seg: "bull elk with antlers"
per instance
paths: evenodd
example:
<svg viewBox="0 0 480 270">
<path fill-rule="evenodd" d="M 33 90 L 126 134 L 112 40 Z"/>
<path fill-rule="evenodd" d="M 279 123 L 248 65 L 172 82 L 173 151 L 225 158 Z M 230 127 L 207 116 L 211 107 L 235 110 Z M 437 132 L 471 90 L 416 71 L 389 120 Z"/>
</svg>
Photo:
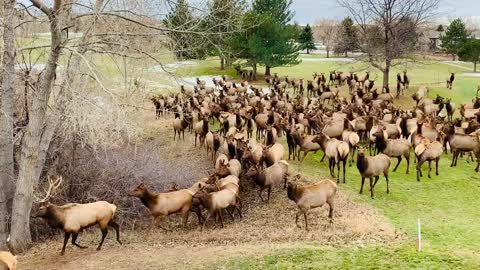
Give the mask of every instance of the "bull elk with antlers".
<svg viewBox="0 0 480 270">
<path fill-rule="evenodd" d="M 87 248 L 76 243 L 79 232 L 87 228 L 98 224 L 102 233 L 102 238 L 96 250 L 100 250 L 107 235 L 109 227 L 115 229 L 117 241 L 121 244 L 119 233 L 119 225 L 114 221 L 114 217 L 116 210 L 116 206 L 105 201 L 100 201 L 86 204 L 72 203 L 64 205 L 57 205 L 47 202 L 51 196 L 61 185 L 63 181 L 63 177 L 57 177 L 55 181 L 49 176 L 49 186 L 44 198 L 39 201 L 41 204 L 37 212 L 32 215 L 33 218 L 43 218 L 53 228 L 58 228 L 64 230 L 64 240 L 61 255 L 64 255 L 66 247 L 71 235 L 72 237 L 72 244 L 82 249 Z"/>
</svg>

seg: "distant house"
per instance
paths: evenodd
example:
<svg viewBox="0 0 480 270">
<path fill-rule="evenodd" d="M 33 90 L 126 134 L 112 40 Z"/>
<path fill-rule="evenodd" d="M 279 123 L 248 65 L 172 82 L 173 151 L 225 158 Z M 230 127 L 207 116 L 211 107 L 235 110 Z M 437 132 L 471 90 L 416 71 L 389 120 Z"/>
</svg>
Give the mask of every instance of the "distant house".
<svg viewBox="0 0 480 270">
<path fill-rule="evenodd" d="M 441 43 L 441 38 L 446 28 L 442 25 L 438 25 L 438 26 L 430 28 L 431 29 L 427 30 L 425 35 L 427 39 L 428 37 L 429 42 L 428 46 L 429 50 L 435 52 L 440 50 L 442 42 Z"/>
</svg>

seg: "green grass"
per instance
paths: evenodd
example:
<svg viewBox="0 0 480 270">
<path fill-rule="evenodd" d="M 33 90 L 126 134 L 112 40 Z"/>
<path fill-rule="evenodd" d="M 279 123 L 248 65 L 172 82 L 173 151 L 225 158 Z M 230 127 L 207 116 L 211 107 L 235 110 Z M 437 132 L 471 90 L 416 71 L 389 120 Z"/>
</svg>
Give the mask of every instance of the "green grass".
<svg viewBox="0 0 480 270">
<path fill-rule="evenodd" d="M 380 246 L 361 248 L 316 248 L 312 247 L 289 250 L 278 251 L 271 255 L 260 258 L 248 257 L 250 258 L 235 258 L 217 268 L 221 269 L 326 269 L 478 269 L 480 266 L 479 260 L 452 255 L 442 255 L 430 252 L 422 252 L 418 253 L 413 247 L 407 246 L 398 247 L 384 246 Z"/>
</svg>

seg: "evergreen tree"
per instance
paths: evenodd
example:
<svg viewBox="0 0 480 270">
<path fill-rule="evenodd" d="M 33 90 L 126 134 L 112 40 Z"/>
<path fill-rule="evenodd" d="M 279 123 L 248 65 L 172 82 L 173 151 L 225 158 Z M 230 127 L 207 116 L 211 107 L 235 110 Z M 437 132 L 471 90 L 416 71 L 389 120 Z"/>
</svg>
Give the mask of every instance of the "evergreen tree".
<svg viewBox="0 0 480 270">
<path fill-rule="evenodd" d="M 249 65 L 253 66 L 254 75 L 256 77 L 257 65 L 262 64 L 266 66 L 265 75 L 270 75 L 270 69 L 273 67 L 291 64 L 298 64 L 298 48 L 292 40 L 296 33 L 295 30 L 287 25 L 293 17 L 293 13 L 290 10 L 291 0 L 255 0 L 252 6 L 252 10 L 244 17 L 243 24 L 244 32 L 237 35 L 233 38 L 231 44 L 241 58 L 247 59 Z"/>
<path fill-rule="evenodd" d="M 201 59 L 206 57 L 207 53 L 206 43 L 201 36 L 194 33 L 196 32 L 200 33 L 205 24 L 202 21 L 194 16 L 187 0 L 179 0 L 172 6 L 170 6 L 170 11 L 164 20 L 164 24 L 168 29 L 167 34 L 171 41 L 171 48 L 175 55 L 179 59 Z"/>
<path fill-rule="evenodd" d="M 460 19 L 456 19 L 451 22 L 443 36 L 441 37 L 442 45 L 441 45 L 445 52 L 449 53 L 453 55 L 453 59 L 455 60 L 455 55 L 457 55 L 459 51 L 467 41 L 469 36 L 465 23 Z"/>
<path fill-rule="evenodd" d="M 460 60 L 465 61 L 473 62 L 474 64 L 474 72 L 477 72 L 477 64 L 480 60 L 480 40 L 475 38 L 470 38 L 463 44 L 462 48 L 459 49 L 458 53 Z"/>
<path fill-rule="evenodd" d="M 316 48 L 314 42 L 313 34 L 312 29 L 309 24 L 307 24 L 299 36 L 299 40 L 300 46 L 302 50 L 307 50 L 307 54 L 309 54 L 310 50 L 314 50 Z"/>
<path fill-rule="evenodd" d="M 337 53 L 344 53 L 346 58 L 349 51 L 353 51 L 359 48 L 358 42 L 358 38 L 356 32 L 353 21 L 350 17 L 346 17 L 341 23 L 337 37 L 337 42 L 333 50 Z"/>
</svg>

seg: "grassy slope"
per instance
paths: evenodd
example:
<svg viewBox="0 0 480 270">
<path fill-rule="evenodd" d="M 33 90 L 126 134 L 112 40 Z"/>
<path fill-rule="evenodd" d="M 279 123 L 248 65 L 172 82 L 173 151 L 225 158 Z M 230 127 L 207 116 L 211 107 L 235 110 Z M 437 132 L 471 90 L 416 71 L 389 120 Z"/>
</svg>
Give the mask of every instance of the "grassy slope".
<svg viewBox="0 0 480 270">
<path fill-rule="evenodd" d="M 450 168 L 450 155 L 443 155 L 440 164 L 440 175 L 428 180 L 426 176 L 427 165 L 423 165 L 424 177 L 420 183 L 415 180 L 415 164 L 410 164 L 410 175 L 405 174 L 406 164 L 404 160 L 396 173 L 390 175 L 390 194 L 385 194 L 385 182 L 382 178 L 376 188 L 376 198 L 371 200 L 367 193 L 359 196 L 360 177 L 355 167 L 347 168 L 347 185 L 341 184 L 340 188 L 345 189 L 356 200 L 370 203 L 382 211 L 398 229 L 407 233 L 409 239 L 403 244 L 395 247 L 385 246 L 376 246 L 358 250 L 347 248 L 332 249 L 328 248 L 315 249 L 309 248 L 281 252 L 262 258 L 236 258 L 227 263 L 226 267 L 245 269 L 254 268 L 291 269 L 297 267 L 310 268 L 335 262 L 334 269 L 376 267 L 384 269 L 393 266 L 400 268 L 432 269 L 441 268 L 477 268 L 480 264 L 480 258 L 477 252 L 480 247 L 480 227 L 476 221 L 480 219 L 480 212 L 476 210 L 479 199 L 477 195 L 480 190 L 480 176 L 474 172 L 474 165 L 462 160 L 457 168 Z M 426 83 L 431 85 L 431 96 L 438 94 L 451 98 L 458 104 L 475 96 L 476 85 L 480 82 L 477 78 L 457 76 L 453 91 L 445 89 L 443 82 L 450 72 L 462 73 L 466 71 L 441 63 L 428 63 L 408 69 L 412 82 L 412 92 L 418 85 Z M 288 74 L 290 77 L 309 78 L 314 71 L 323 72 L 334 70 L 357 71 L 366 66 L 358 63 L 312 62 L 306 61 L 297 66 L 276 68 L 272 71 L 282 75 Z M 301 172 L 313 180 L 329 177 L 326 162 L 319 163 L 322 153 L 307 156 L 303 163 L 291 162 L 294 171 Z M 415 244 L 417 217 L 422 220 L 424 244 L 424 252 L 420 254 L 416 253 L 414 248 Z M 208 60 L 192 71 L 199 74 L 222 74 L 216 67 L 216 62 Z M 411 100 L 408 96 L 396 102 L 404 106 L 411 106 Z M 396 82 L 396 72 L 403 70 L 403 67 L 393 71 L 391 82 Z M 371 74 L 375 78 L 375 71 L 371 69 Z"/>
</svg>

